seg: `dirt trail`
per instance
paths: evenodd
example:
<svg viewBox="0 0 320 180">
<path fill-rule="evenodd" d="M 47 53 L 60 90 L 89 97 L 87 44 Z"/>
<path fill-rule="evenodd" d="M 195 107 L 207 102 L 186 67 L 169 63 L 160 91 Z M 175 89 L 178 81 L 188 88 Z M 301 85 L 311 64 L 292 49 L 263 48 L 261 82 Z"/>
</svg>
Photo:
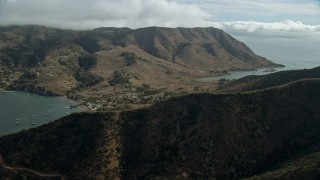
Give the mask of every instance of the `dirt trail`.
<svg viewBox="0 0 320 180">
<path fill-rule="evenodd" d="M 62 175 L 58 174 L 48 174 L 39 172 L 32 169 L 20 167 L 14 167 L 6 165 L 3 158 L 2 154 L 0 152 L 0 166 L 5 169 L 9 170 L 20 171 L 26 171 L 40 177 L 49 178 L 58 178 L 62 180 L 64 180 L 64 177 Z"/>
</svg>

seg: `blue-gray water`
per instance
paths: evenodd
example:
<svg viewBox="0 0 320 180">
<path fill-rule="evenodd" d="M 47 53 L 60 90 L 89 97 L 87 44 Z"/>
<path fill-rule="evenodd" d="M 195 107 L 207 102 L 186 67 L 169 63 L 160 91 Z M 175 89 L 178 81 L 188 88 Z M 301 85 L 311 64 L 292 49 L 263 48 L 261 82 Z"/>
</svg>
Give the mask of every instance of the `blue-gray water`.
<svg viewBox="0 0 320 180">
<path fill-rule="evenodd" d="M 263 56 L 277 63 L 279 63 L 295 69 L 312 68 L 320 65 L 320 34 L 315 34 L 314 32 L 313 36 L 305 36 L 297 35 L 295 38 L 294 35 L 290 36 L 234 36 L 239 40 L 243 42 L 249 46 L 256 54 Z"/>
<path fill-rule="evenodd" d="M 262 34 L 240 33 L 234 33 L 230 32 L 235 38 L 243 42 L 247 45 L 258 55 L 260 55 L 274 62 L 287 66 L 283 68 L 277 68 L 277 72 L 278 71 L 301 69 L 308 69 L 320 66 L 320 33 L 308 33 L 300 32 L 302 33 L 290 32 L 279 32 L 275 34 Z M 265 72 L 266 69 L 259 69 L 256 71 L 234 71 L 227 75 L 215 77 L 208 77 L 196 79 L 199 81 L 210 81 L 222 79 L 237 79 L 249 75 L 261 75 L 271 73 L 269 72 Z"/>
<path fill-rule="evenodd" d="M 26 93 L 12 92 L 0 92 L 0 136 L 3 135 L 20 131 L 24 129 L 27 129 L 39 126 L 60 118 L 72 112 L 78 112 L 81 110 L 78 108 L 66 108 L 73 104 L 72 103 L 63 98 L 51 97 L 47 97 L 30 94 Z"/>
</svg>

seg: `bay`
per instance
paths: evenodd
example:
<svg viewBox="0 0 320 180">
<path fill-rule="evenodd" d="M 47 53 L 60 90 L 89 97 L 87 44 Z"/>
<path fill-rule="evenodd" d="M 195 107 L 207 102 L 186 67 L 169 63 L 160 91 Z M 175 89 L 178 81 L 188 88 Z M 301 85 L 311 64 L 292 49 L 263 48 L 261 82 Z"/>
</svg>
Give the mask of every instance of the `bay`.
<svg viewBox="0 0 320 180">
<path fill-rule="evenodd" d="M 79 112 L 82 110 L 79 108 L 71 108 L 69 107 L 75 103 L 64 98 L 58 97 L 48 97 L 31 94 L 27 93 L 15 92 L 0 92 L 0 136 L 21 131 L 22 130 L 40 126 L 47 123 L 58 119 L 71 113 L 75 112 Z"/>
</svg>

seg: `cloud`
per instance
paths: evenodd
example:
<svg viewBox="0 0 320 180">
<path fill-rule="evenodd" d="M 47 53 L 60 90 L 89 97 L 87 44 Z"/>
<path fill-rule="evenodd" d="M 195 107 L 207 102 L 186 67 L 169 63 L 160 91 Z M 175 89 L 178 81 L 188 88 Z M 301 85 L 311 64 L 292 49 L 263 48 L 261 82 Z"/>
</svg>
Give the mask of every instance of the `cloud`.
<svg viewBox="0 0 320 180">
<path fill-rule="evenodd" d="M 291 0 L 258 0 L 254 1 L 248 0 L 236 0 L 238 1 L 230 0 L 225 0 L 225 2 L 228 2 L 240 6 L 242 10 L 243 9 L 258 11 L 265 12 L 271 12 L 277 14 L 283 14 L 287 13 L 292 14 L 296 14 L 297 12 L 301 15 L 302 14 L 317 15 L 319 14 L 319 10 L 316 3 L 312 0 L 297 1 Z M 303 9 L 303 11 L 300 10 Z"/>
<path fill-rule="evenodd" d="M 315 0 L 258 0 L 254 1 L 248 0 L 77 0 L 73 1 L 69 0 L 0 0 L 0 26 L 9 25 L 24 25 L 29 24 L 42 25 L 61 28 L 76 29 L 90 29 L 98 27 L 128 27 L 135 28 L 151 26 L 180 27 L 196 27 L 213 26 L 219 28 L 250 32 L 279 30 L 284 31 L 319 31 L 319 25 L 306 25 L 309 24 L 320 24 L 319 16 L 320 16 L 319 2 Z"/>
<path fill-rule="evenodd" d="M 306 22 L 310 24 L 320 24 L 319 18 L 320 14 L 319 1 L 315 0 L 253 0 L 255 1 L 249 0 L 174 0 L 180 2 L 186 2 L 190 4 L 196 4 L 206 11 L 211 13 L 211 21 L 236 21 L 234 20 L 248 21 L 250 20 L 267 22 L 278 21 L 283 21 L 289 19 L 296 21 L 302 21 Z"/>
<path fill-rule="evenodd" d="M 164 0 L 79 0 L 75 1 L 63 0 L 0 0 L 0 25 L 21 25 L 30 24 L 43 25 L 62 28 L 81 29 L 85 29 L 99 27 L 129 27 L 133 28 L 151 26 L 167 26 L 171 27 L 184 26 L 203 26 L 208 15 L 208 14 L 196 5 Z"/>
<path fill-rule="evenodd" d="M 281 22 L 269 22 L 271 23 L 266 22 L 246 21 L 223 22 L 213 22 L 207 23 L 218 28 L 224 29 L 228 29 L 241 30 L 248 32 L 263 31 L 292 31 L 313 32 L 320 32 L 320 25 L 306 25 L 299 21 L 295 21 L 288 20 Z"/>
</svg>

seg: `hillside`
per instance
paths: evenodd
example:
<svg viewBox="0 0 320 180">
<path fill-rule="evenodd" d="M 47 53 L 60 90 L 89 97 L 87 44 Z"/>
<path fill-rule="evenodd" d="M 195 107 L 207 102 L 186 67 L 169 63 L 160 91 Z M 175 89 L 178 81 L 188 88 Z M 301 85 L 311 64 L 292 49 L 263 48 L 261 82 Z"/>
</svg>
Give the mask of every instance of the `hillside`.
<svg viewBox="0 0 320 180">
<path fill-rule="evenodd" d="M 283 178 L 302 177 L 306 172 L 310 180 L 319 176 L 318 168 L 314 163 L 319 163 L 320 117 L 320 79 L 310 79 L 293 82 L 285 85 L 264 90 L 237 94 L 199 94 L 177 97 L 144 109 L 114 113 L 74 114 L 43 126 L 16 134 L 0 137 L 0 152 L 7 164 L 26 167 L 42 172 L 50 173 L 59 173 L 67 179 L 114 179 L 192 179 L 196 178 L 205 179 L 227 179 L 254 178 L 273 177 L 284 174 Z M 299 167 L 304 169 L 300 171 L 290 171 Z"/>
<path fill-rule="evenodd" d="M 194 67 L 202 69 L 215 70 L 213 69 L 237 70 L 242 69 L 242 70 L 276 65 L 264 58 L 256 55 L 243 43 L 238 41 L 237 40 L 221 30 L 214 28 L 178 28 L 174 29 L 168 28 L 151 27 L 149 28 L 138 29 L 132 33 L 133 38 L 140 48 L 152 55 L 175 63 L 184 65 L 188 67 Z"/>
<path fill-rule="evenodd" d="M 14 90 L 31 92 L 46 95 L 66 95 L 71 98 L 97 104 L 99 100 L 108 101 L 102 95 L 116 99 L 121 96 L 132 101 L 141 94 L 137 89 L 148 87 L 155 94 L 173 93 L 185 91 L 191 92 L 196 87 L 197 92 L 204 92 L 216 88 L 216 83 L 201 83 L 193 81 L 194 77 L 212 76 L 232 70 L 245 70 L 270 66 L 281 66 L 255 54 L 246 46 L 221 30 L 213 28 L 167 28 L 153 27 L 137 29 L 121 28 L 101 28 L 85 31 L 77 31 L 57 29 L 39 26 L 12 26 L 10 27 L 0 27 L 0 88 Z M 108 110 L 108 106 L 115 106 L 103 102 L 100 106 Z M 152 97 L 152 103 L 159 97 Z M 116 102 L 125 101 L 120 99 Z"/>
<path fill-rule="evenodd" d="M 296 159 L 289 162 L 283 164 L 278 168 L 270 172 L 267 172 L 261 175 L 255 176 L 247 179 L 250 180 L 260 180 L 281 179 L 319 179 L 320 177 L 320 167 L 319 169 L 320 161 L 320 152 L 318 151 L 316 152 L 312 152 L 301 156 Z"/>
<path fill-rule="evenodd" d="M 232 81 L 226 84 L 219 88 L 216 92 L 221 93 L 236 93 L 249 91 L 260 90 L 279 86 L 295 81 L 303 80 L 307 79 L 320 78 L 320 67 L 318 67 L 311 69 L 297 70 L 283 71 L 270 74 L 262 76 L 253 75 L 247 76 L 235 81 Z"/>
</svg>

